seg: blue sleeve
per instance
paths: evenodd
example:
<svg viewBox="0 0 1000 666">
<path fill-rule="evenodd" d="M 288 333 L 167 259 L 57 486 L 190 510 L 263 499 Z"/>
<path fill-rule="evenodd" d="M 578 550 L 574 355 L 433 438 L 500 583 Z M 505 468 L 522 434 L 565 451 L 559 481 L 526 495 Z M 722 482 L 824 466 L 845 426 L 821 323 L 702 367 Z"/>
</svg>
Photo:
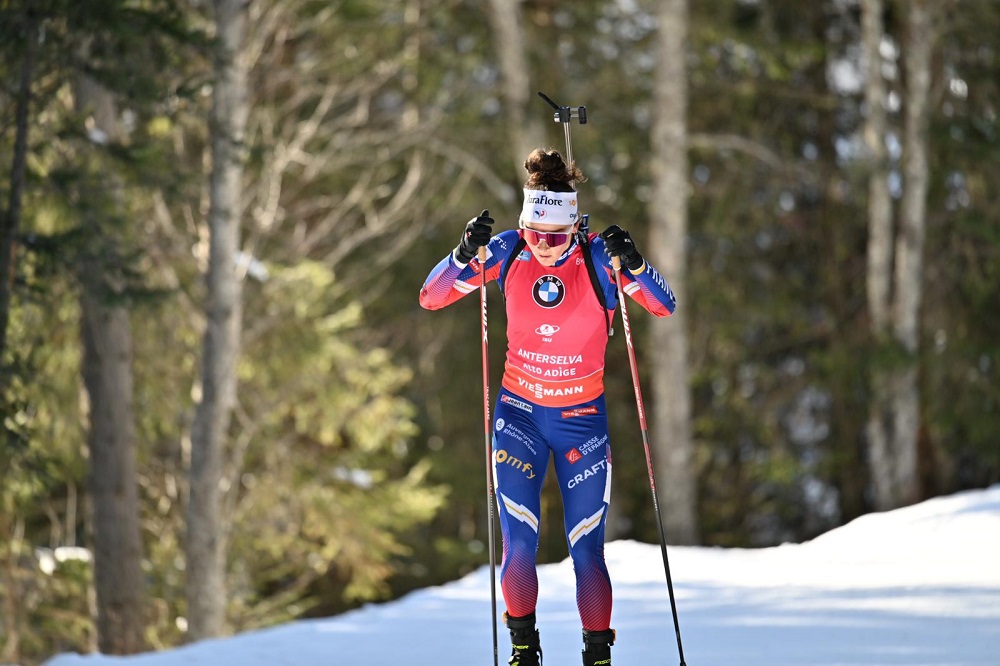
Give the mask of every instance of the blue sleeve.
<svg viewBox="0 0 1000 666">
<path fill-rule="evenodd" d="M 666 280 L 649 262 L 645 261 L 643 271 L 637 275 L 633 275 L 629 270 L 623 267 L 621 274 L 623 291 L 650 313 L 657 317 L 668 316 L 674 312 L 676 305 L 676 299 Z M 604 252 L 604 240 L 595 234 L 591 240 L 591 250 L 596 266 L 604 267 L 604 271 L 598 270 L 598 276 L 606 295 L 609 308 L 617 304 L 617 286 L 615 282 L 611 257 Z"/>
<path fill-rule="evenodd" d="M 443 308 L 475 290 L 480 286 L 483 277 L 479 277 L 482 269 L 476 256 L 467 264 L 460 264 L 454 257 L 453 253 L 448 254 L 431 271 L 421 288 L 419 300 L 422 307 L 432 310 Z M 518 236 L 516 230 L 508 230 L 492 237 L 487 246 L 487 259 L 485 263 L 485 277 L 487 282 L 495 280 L 511 251 Z"/>
</svg>

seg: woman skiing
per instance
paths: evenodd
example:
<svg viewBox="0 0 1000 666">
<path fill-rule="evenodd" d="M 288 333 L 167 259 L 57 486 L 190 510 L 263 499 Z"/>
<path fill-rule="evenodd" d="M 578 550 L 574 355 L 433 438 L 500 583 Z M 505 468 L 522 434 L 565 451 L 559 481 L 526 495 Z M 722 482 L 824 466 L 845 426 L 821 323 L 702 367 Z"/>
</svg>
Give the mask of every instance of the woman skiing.
<svg viewBox="0 0 1000 666">
<path fill-rule="evenodd" d="M 557 150 L 535 149 L 523 163 L 527 172 L 519 228 L 492 235 L 493 220 L 486 211 L 468 222 L 457 247 L 432 269 L 420 292 L 420 305 L 431 310 L 441 309 L 474 290 L 483 280 L 497 280 L 506 302 L 508 347 L 502 385 L 496 404 L 493 426 L 493 465 L 503 544 L 501 584 L 506 610 L 504 617 L 513 645 L 510 666 L 539 666 L 541 651 L 535 616 L 538 588 L 536 561 L 542 485 L 552 455 L 564 507 L 565 530 L 576 577 L 576 601 L 583 629 L 583 664 L 608 666 L 615 634 L 611 627 L 612 591 L 603 551 L 612 466 L 603 383 L 606 345 L 618 296 L 612 270 L 611 256 L 621 258 L 623 291 L 655 316 L 668 316 L 675 308 L 674 295 L 661 275 L 643 259 L 627 231 L 614 224 L 600 234 L 580 234 L 576 186 L 584 177 L 575 164 L 567 165 Z M 481 266 L 476 252 L 486 246 L 486 264 Z"/>
</svg>

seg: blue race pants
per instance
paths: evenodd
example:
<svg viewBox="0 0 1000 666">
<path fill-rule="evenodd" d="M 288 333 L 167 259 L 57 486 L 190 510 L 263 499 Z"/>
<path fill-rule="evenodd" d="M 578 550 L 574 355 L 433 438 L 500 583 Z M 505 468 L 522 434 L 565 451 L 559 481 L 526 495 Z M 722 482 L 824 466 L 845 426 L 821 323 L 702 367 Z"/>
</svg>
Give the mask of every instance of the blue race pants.
<svg viewBox="0 0 1000 666">
<path fill-rule="evenodd" d="M 583 628 L 592 632 L 609 629 L 612 603 L 611 584 L 604 558 L 604 539 L 611 484 L 611 457 L 604 395 L 592 401 L 571 407 L 542 407 L 502 389 L 495 409 L 493 466 L 503 543 L 501 586 L 508 613 L 520 618 L 535 611 L 538 593 L 536 565 L 542 488 L 550 456 L 554 457 L 554 465 L 563 503 L 565 532 L 575 571 L 577 604 Z"/>
</svg>

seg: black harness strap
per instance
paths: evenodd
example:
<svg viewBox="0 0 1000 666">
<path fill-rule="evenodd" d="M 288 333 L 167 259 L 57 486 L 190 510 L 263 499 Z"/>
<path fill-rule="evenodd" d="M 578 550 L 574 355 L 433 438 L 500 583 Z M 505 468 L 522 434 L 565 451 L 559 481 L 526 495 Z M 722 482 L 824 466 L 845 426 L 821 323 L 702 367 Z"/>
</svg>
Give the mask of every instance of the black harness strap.
<svg viewBox="0 0 1000 666">
<path fill-rule="evenodd" d="M 500 282 L 504 296 L 506 299 L 505 286 L 506 278 L 513 263 L 524 249 L 526 246 L 526 241 L 522 235 L 513 248 L 504 265 L 499 277 Z"/>
<path fill-rule="evenodd" d="M 600 284 L 593 258 L 590 249 L 588 236 L 586 232 L 580 232 L 577 237 L 584 255 L 584 259 L 590 278 L 591 282 L 605 317 L 607 333 L 609 337 L 613 336 L 613 329 L 608 312 L 607 303 L 604 292 Z"/>
</svg>

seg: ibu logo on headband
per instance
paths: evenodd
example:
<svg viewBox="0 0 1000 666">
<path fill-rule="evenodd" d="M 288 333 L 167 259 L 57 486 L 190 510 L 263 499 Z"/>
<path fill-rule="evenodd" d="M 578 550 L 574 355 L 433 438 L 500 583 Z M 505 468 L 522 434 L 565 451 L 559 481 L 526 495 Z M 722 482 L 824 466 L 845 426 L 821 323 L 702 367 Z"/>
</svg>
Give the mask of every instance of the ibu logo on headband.
<svg viewBox="0 0 1000 666">
<path fill-rule="evenodd" d="M 529 224 L 535 223 L 567 226 L 575 223 L 578 219 L 577 206 L 577 192 L 556 192 L 524 189 L 524 200 L 521 215 L 521 222 Z"/>
</svg>

